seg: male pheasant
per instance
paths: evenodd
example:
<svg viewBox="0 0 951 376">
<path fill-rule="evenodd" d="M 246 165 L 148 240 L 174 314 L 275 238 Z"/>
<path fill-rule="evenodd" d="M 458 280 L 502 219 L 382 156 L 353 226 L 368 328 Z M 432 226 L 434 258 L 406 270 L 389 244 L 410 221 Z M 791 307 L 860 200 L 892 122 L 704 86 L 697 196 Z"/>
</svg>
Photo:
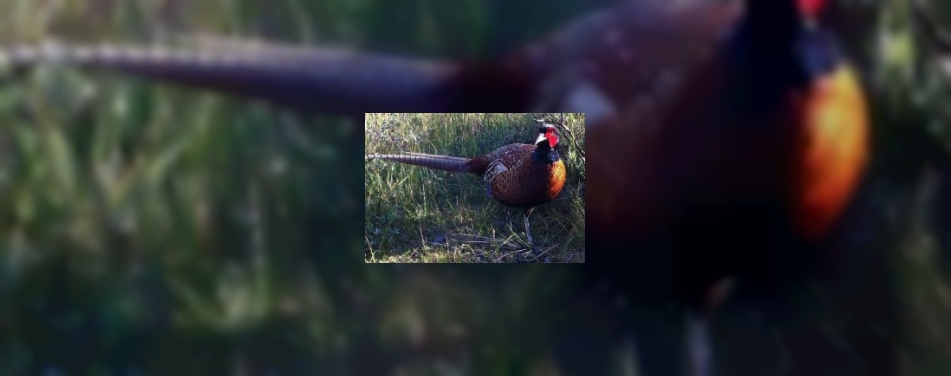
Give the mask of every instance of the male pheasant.
<svg viewBox="0 0 951 376">
<path fill-rule="evenodd" d="M 474 63 L 386 58 L 368 54 L 337 53 L 326 49 L 213 42 L 193 51 L 111 47 L 57 46 L 45 49 L 26 46 L 0 52 L 0 58 L 19 66 L 52 60 L 112 70 L 260 98 L 301 111 L 363 116 L 362 112 L 585 112 L 589 150 L 586 186 L 587 243 L 599 256 L 612 258 L 611 265 L 588 263 L 593 275 L 609 274 L 615 287 L 637 303 L 629 319 L 638 340 L 651 343 L 639 347 L 646 374 L 671 375 L 679 361 L 670 358 L 677 340 L 670 341 L 658 328 L 672 316 L 666 303 L 687 304 L 695 314 L 710 308 L 708 295 L 729 274 L 746 278 L 736 294 L 757 297 L 774 317 L 783 316 L 776 295 L 819 258 L 837 259 L 839 231 L 869 159 L 867 112 L 862 90 L 832 33 L 817 20 L 824 0 L 746 0 L 741 2 L 711 1 L 624 1 L 580 18 L 549 37 L 502 56 Z M 804 374 L 817 353 L 834 353 L 807 340 L 821 325 L 809 321 L 786 324 L 787 352 L 795 360 L 792 373 Z M 887 351 L 888 342 L 856 324 L 847 331 L 866 362 L 878 362 L 878 372 L 890 372 L 893 358 Z M 888 317 L 888 294 L 876 294 L 875 308 L 852 309 L 852 315 Z M 745 354 L 744 361 L 724 364 L 721 368 L 780 363 Z M 693 351 L 697 372 L 704 370 L 701 351 Z M 888 283 L 886 278 L 868 278 L 866 286 Z M 842 295 L 865 304 L 865 294 Z M 842 370 L 827 362 L 826 369 Z"/>
<path fill-rule="evenodd" d="M 484 177 L 488 196 L 505 205 L 525 209 L 524 225 L 528 241 L 534 250 L 534 243 L 530 230 L 529 217 L 536 206 L 554 200 L 560 193 L 566 181 L 566 171 L 557 149 L 559 142 L 557 129 L 553 124 L 543 123 L 538 129 L 538 135 L 534 144 L 512 144 L 501 147 L 488 154 L 474 158 L 467 158 L 417 153 L 394 155 L 384 155 L 376 154 L 365 156 L 368 160 L 379 159 L 420 166 L 444 171 L 472 173 Z"/>
<path fill-rule="evenodd" d="M 708 320 L 725 297 L 718 291 L 725 281 L 737 281 L 731 304 L 741 304 L 770 319 L 786 341 L 784 351 L 801 360 L 791 368 L 797 374 L 865 368 L 837 357 L 837 363 L 813 364 L 803 360 L 830 353 L 816 342 L 794 341 L 797 337 L 821 338 L 818 325 L 808 321 L 832 313 L 801 293 L 804 285 L 820 280 L 832 287 L 836 272 L 825 268 L 854 245 L 842 243 L 843 218 L 861 184 L 870 157 L 868 109 L 860 82 L 831 32 L 820 25 L 817 18 L 825 1 L 817 0 L 747 1 L 742 9 L 721 2 L 650 20 L 670 27 L 653 27 L 627 38 L 639 38 L 648 49 L 640 64 L 665 66 L 664 79 L 630 106 L 621 101 L 629 87 L 613 88 L 594 79 L 576 80 L 575 87 L 592 86 L 581 99 L 602 103 L 603 120 L 587 130 L 590 153 L 586 193 L 589 248 L 604 251 L 624 244 L 630 261 L 623 265 L 592 265 L 597 276 L 608 275 L 617 288 L 628 293 L 637 312 L 630 322 L 637 337 L 658 337 L 658 327 L 671 317 L 670 304 L 681 305 L 688 314 L 687 338 L 672 341 L 660 356 L 661 345 L 641 350 L 647 373 L 674 374 L 680 361 L 670 357 L 681 344 L 689 348 L 692 375 L 709 374 L 712 369 L 739 371 L 745 367 L 767 367 L 760 361 L 711 365 Z M 865 371 L 894 372 L 887 336 L 874 336 L 867 322 L 846 325 L 851 345 L 879 368 Z M 704 38 L 696 34 L 719 35 L 712 50 L 697 53 L 691 46 Z M 871 301 L 851 297 L 840 302 L 864 304 Z M 883 298 L 879 314 L 891 320 Z"/>
</svg>

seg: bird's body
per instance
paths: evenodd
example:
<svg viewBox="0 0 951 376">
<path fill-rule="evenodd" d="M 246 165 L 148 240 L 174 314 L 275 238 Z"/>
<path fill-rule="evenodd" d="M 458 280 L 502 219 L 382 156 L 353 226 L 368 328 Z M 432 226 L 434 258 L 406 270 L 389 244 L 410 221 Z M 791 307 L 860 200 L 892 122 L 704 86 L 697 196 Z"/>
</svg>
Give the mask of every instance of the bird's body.
<svg viewBox="0 0 951 376">
<path fill-rule="evenodd" d="M 821 2 L 791 1 L 747 1 L 745 8 L 714 2 L 653 18 L 652 23 L 672 26 L 644 27 L 624 37 L 638 41 L 638 64 L 656 68 L 624 92 L 593 80 L 576 80 L 574 86 L 600 88 L 582 92 L 584 100 L 601 102 L 603 116 L 592 121 L 586 132 L 591 149 L 587 168 L 586 195 L 589 249 L 625 251 L 628 263 L 587 263 L 593 277 L 608 276 L 615 289 L 626 293 L 637 313 L 630 323 L 636 337 L 656 337 L 657 322 L 678 316 L 665 307 L 683 306 L 690 317 L 686 339 L 670 342 L 666 350 L 689 346 L 693 375 L 703 375 L 732 366 L 704 364 L 710 344 L 707 322 L 715 313 L 714 308 L 730 295 L 710 294 L 730 276 L 737 282 L 734 295 L 756 312 L 766 312 L 781 333 L 796 325 L 786 320 L 797 315 L 787 299 L 807 281 L 828 277 L 826 268 L 841 250 L 838 227 L 863 178 L 870 155 L 868 107 L 859 80 L 831 34 L 817 23 L 809 7 Z M 642 353 L 647 374 L 678 374 L 679 359 L 654 356 L 657 346 Z M 893 366 L 887 355 L 878 358 L 884 372 Z M 795 354 L 812 354 L 809 349 L 786 349 Z"/>
<path fill-rule="evenodd" d="M 555 126 L 544 124 L 539 130 L 539 134 L 535 144 L 512 144 L 501 147 L 485 155 L 474 158 L 466 158 L 440 155 L 413 153 L 394 155 L 368 155 L 365 159 L 380 159 L 445 171 L 470 173 L 482 176 L 485 182 L 488 196 L 505 205 L 527 210 L 525 226 L 530 242 L 531 238 L 527 217 L 535 207 L 553 200 L 560 194 L 566 179 L 566 171 L 557 149 L 559 140 Z"/>
<path fill-rule="evenodd" d="M 717 218 L 718 228 L 734 228 L 744 232 L 751 227 L 728 223 L 727 218 L 751 218 L 758 227 L 768 225 L 764 218 L 775 217 L 774 230 L 762 228 L 776 237 L 781 230 L 791 237 L 817 241 L 828 233 L 849 201 L 861 177 L 868 158 L 868 124 L 866 103 L 857 79 L 822 29 L 805 26 L 790 32 L 783 23 L 797 20 L 774 19 L 741 24 L 746 18 L 732 21 L 739 24 L 717 50 L 679 71 L 680 82 L 667 97 L 637 109 L 621 120 L 612 119 L 587 131 L 593 146 L 586 195 L 593 238 L 609 242 L 611 238 L 651 235 L 671 230 L 690 216 L 701 212 Z M 758 215 L 734 215 L 746 209 L 763 212 Z M 679 19 L 670 19 L 669 24 L 680 24 Z M 732 234 L 734 242 L 745 237 Z"/>
<path fill-rule="evenodd" d="M 554 150 L 544 154 L 537 153 L 537 145 L 525 144 L 511 144 L 499 148 L 488 154 L 475 158 L 464 158 L 429 154 L 411 153 L 396 155 L 370 155 L 368 159 L 381 159 L 446 171 L 471 173 L 484 177 L 488 196 L 507 206 L 522 208 L 533 207 L 554 200 L 560 193 L 564 185 L 566 174 L 564 163 Z"/>
</svg>

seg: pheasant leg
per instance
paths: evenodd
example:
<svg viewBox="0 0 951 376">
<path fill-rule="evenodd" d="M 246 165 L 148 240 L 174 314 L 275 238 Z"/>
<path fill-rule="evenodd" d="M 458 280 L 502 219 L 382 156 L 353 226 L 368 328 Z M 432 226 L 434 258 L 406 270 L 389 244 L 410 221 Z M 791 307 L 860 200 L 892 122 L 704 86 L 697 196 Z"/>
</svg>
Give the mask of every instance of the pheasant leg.
<svg viewBox="0 0 951 376">
<path fill-rule="evenodd" d="M 532 238 L 530 230 L 529 217 L 532 212 L 533 212 L 534 208 L 534 207 L 527 209 L 525 213 L 525 217 L 524 221 L 526 234 L 528 242 L 532 250 L 533 252 L 535 248 L 535 245 Z"/>
<path fill-rule="evenodd" d="M 690 368 L 689 375 L 694 376 L 712 376 L 713 360 L 711 350 L 711 344 L 709 336 L 709 328 L 707 318 L 703 317 L 697 313 L 692 312 L 688 314 L 687 325 L 687 331 L 688 363 Z"/>
</svg>

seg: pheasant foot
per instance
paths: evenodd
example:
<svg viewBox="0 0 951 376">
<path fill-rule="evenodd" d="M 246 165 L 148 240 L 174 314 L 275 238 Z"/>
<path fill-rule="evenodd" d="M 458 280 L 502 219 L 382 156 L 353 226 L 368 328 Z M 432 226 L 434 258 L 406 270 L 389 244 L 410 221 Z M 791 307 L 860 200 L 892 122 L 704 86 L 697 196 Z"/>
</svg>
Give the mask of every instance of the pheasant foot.
<svg viewBox="0 0 951 376">
<path fill-rule="evenodd" d="M 527 238 L 532 253 L 536 252 L 536 247 L 531 234 L 530 229 L 529 217 L 535 208 L 533 207 L 526 210 L 524 220 L 525 229 Z"/>
</svg>

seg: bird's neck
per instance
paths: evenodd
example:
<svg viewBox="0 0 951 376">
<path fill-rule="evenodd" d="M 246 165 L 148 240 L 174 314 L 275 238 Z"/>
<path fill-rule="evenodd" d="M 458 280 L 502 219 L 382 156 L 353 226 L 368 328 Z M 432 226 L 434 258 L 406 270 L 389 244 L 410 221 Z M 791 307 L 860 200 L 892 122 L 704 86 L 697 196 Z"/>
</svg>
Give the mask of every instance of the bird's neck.
<svg viewBox="0 0 951 376">
<path fill-rule="evenodd" d="M 753 0 L 746 1 L 746 4 L 742 24 L 746 27 L 760 33 L 767 32 L 773 34 L 769 37 L 775 38 L 783 34 L 793 33 L 803 23 L 805 18 L 800 11 L 796 1 L 788 0 L 772 0 L 768 1 L 764 0 L 759 1 Z"/>
<path fill-rule="evenodd" d="M 556 148 L 553 148 L 543 142 L 544 143 L 537 144 L 535 150 L 532 154 L 534 160 L 539 163 L 544 164 L 548 164 L 556 162 L 561 159 Z"/>
<path fill-rule="evenodd" d="M 781 103 L 790 89 L 807 87 L 817 78 L 827 74 L 838 66 L 842 57 L 831 34 L 812 20 L 799 16 L 796 9 L 784 9 L 785 5 L 792 8 L 791 2 L 773 1 L 769 2 L 753 2 L 753 4 L 773 4 L 778 8 L 768 8 L 769 5 L 758 5 L 750 9 L 726 44 L 726 52 L 728 69 L 739 84 L 736 91 L 742 103 L 751 104 L 768 112 L 772 105 Z"/>
</svg>

